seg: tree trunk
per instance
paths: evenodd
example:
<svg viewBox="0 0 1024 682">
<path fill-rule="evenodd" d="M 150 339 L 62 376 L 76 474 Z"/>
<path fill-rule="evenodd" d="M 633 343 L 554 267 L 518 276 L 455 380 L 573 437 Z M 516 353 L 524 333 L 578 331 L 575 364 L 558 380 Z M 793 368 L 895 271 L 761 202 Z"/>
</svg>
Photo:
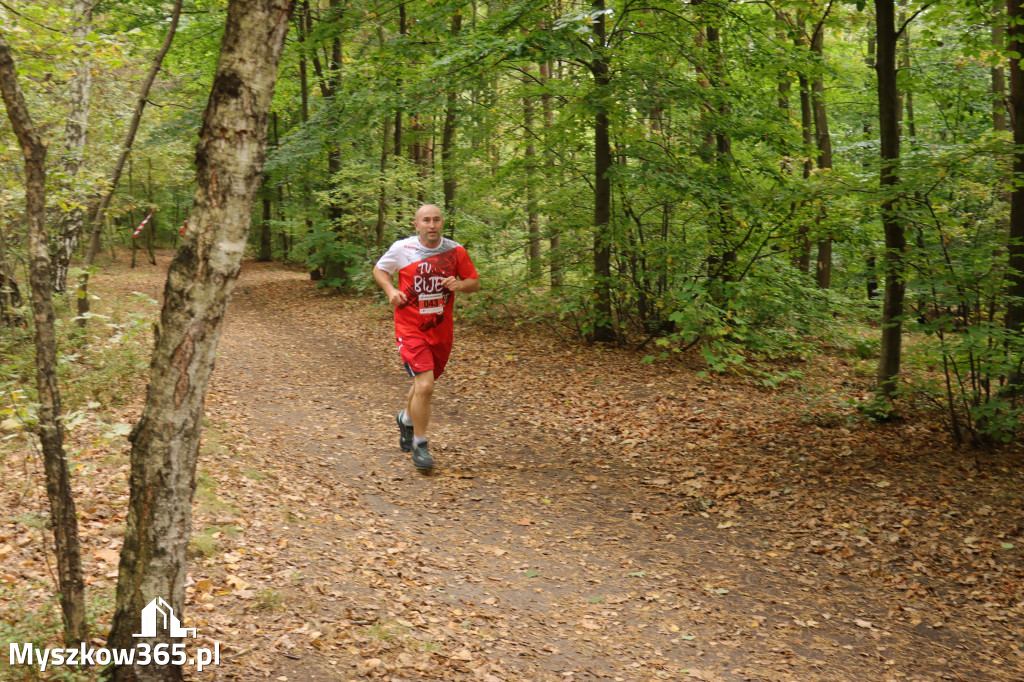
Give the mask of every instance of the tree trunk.
<svg viewBox="0 0 1024 682">
<path fill-rule="evenodd" d="M 812 82 L 812 104 L 818 154 L 817 164 L 820 169 L 832 169 L 832 155 L 831 140 L 824 98 L 824 86 L 823 77 L 819 73 Z M 832 266 L 832 244 L 831 235 L 826 234 L 818 241 L 818 254 L 816 268 L 816 281 L 819 288 L 826 289 L 830 287 Z M 824 28 L 824 18 L 817 25 L 811 40 L 811 51 L 817 56 L 819 63 L 824 64 L 823 44 Z M 827 208 L 822 203 L 817 220 L 823 221 L 827 214 Z"/>
<path fill-rule="evenodd" d="M 155 252 L 155 241 L 158 219 L 154 194 L 154 186 L 152 180 L 152 162 L 151 157 L 147 157 L 147 198 L 151 212 L 148 215 L 145 234 L 145 239 L 146 249 L 149 260 L 152 265 L 156 265 Z"/>
<path fill-rule="evenodd" d="M 401 158 L 402 154 L 403 137 L 403 110 L 400 105 L 396 110 L 394 115 L 393 138 L 393 154 L 396 159 Z M 406 3 L 401 1 L 398 6 L 399 10 L 399 35 L 407 35 L 407 26 Z M 396 224 L 401 224 L 402 220 L 402 201 L 396 201 Z M 395 92 L 402 92 L 402 80 L 398 79 L 395 86 Z"/>
<path fill-rule="evenodd" d="M 20 290 L 7 258 L 7 244 L 2 222 L 2 216 L 0 216 L 0 325 L 11 326 L 18 325 L 23 321 L 21 316 L 13 310 L 21 306 L 22 300 Z"/>
<path fill-rule="evenodd" d="M 271 221 L 272 219 L 272 200 L 270 194 L 270 190 L 266 185 L 266 178 L 264 178 L 264 185 L 261 198 L 262 208 L 262 218 L 260 226 L 260 249 L 258 259 L 259 262 L 268 262 L 272 261 Z"/>
<path fill-rule="evenodd" d="M 375 242 L 378 252 L 383 248 L 386 223 L 387 207 L 386 176 L 388 152 L 388 139 L 391 133 L 391 123 L 390 116 L 384 117 L 382 128 L 381 151 L 379 167 L 379 187 L 377 211 L 377 219 L 375 231 Z"/>
<path fill-rule="evenodd" d="M 335 35 L 331 42 L 328 66 L 329 71 L 326 79 L 320 79 L 323 98 L 329 101 L 329 106 L 337 108 L 336 98 L 341 86 L 343 58 L 342 44 L 340 35 Z M 344 210 L 334 199 L 328 199 L 327 208 L 327 216 L 332 229 L 335 233 L 334 241 L 343 242 L 342 229 Z M 327 152 L 328 185 L 333 188 L 336 175 L 341 171 L 341 155 L 340 148 L 333 141 L 329 141 Z M 339 280 L 343 285 L 347 285 L 349 262 L 327 262 L 324 267 L 324 277 Z M 341 0 L 329 0 L 330 16 L 331 21 L 340 21 L 344 8 Z"/>
<path fill-rule="evenodd" d="M 442 136 L 442 165 L 445 224 L 448 228 L 449 234 L 454 238 L 456 223 L 452 216 L 454 208 L 457 185 L 455 166 L 458 98 L 458 92 L 456 86 L 450 85 L 447 94 Z M 462 14 L 459 10 L 452 18 L 451 27 L 451 34 L 453 38 L 460 32 L 462 24 Z"/>
<path fill-rule="evenodd" d="M 913 90 L 909 86 L 906 90 L 898 93 L 902 103 L 899 112 L 899 117 L 901 129 L 906 129 L 911 148 L 915 148 L 916 128 L 914 109 Z M 911 54 L 910 33 L 905 10 L 906 0 L 900 0 L 899 23 L 903 27 L 900 38 L 902 42 L 899 61 L 900 68 L 909 77 L 911 66 Z"/>
<path fill-rule="evenodd" d="M 872 302 L 877 298 L 878 282 L 876 255 L 871 251 L 866 257 L 865 262 L 867 299 Z M 867 40 L 865 60 L 866 67 L 874 71 L 876 67 L 875 59 L 876 43 L 873 32 Z M 864 140 L 870 139 L 872 135 L 872 122 L 870 117 L 866 117 L 862 125 Z M 867 167 L 866 161 L 863 166 Z"/>
<path fill-rule="evenodd" d="M 1006 83 L 1004 64 L 1000 63 L 991 67 L 992 115 L 993 130 L 998 131 L 1009 131 L 1007 120 Z M 994 50 L 999 54 L 1004 48 L 1005 34 L 1006 30 L 1004 25 L 997 20 L 992 25 L 992 41 Z M 997 14 L 1006 4 L 1006 0 L 997 0 L 994 4 Z"/>
<path fill-rule="evenodd" d="M 46 193 L 45 146 L 33 123 L 18 82 L 16 68 L 7 42 L 0 32 L 0 89 L 9 119 L 20 144 L 25 162 L 26 215 L 28 220 L 30 272 L 36 354 L 39 437 L 43 453 L 45 476 L 55 542 L 61 606 L 63 614 L 66 645 L 72 647 L 88 639 L 77 519 L 63 444 L 60 391 L 58 386 L 55 329 L 50 261 L 45 227 Z"/>
<path fill-rule="evenodd" d="M 550 285 L 553 289 L 562 286 L 562 278 L 560 236 L 556 228 L 549 219 L 546 228 L 548 235 L 549 253 L 548 251 Z M 541 97 L 541 102 L 544 120 L 544 132 L 545 145 L 550 148 L 550 142 L 549 138 L 554 122 L 554 113 L 550 94 L 547 88 L 552 74 L 551 63 L 546 61 L 540 64 L 539 75 L 543 90 Z M 550 150 L 546 152 L 551 166 L 555 166 Z"/>
<path fill-rule="evenodd" d="M 732 204 L 726 197 L 730 194 L 732 155 L 731 137 L 723 129 L 723 123 L 716 122 L 712 131 L 714 142 L 714 154 L 709 160 L 715 164 L 719 185 L 723 191 L 718 204 L 715 218 L 719 250 L 715 251 L 714 245 L 708 258 L 709 276 L 723 283 L 735 281 L 735 267 L 738 257 L 732 234 Z M 720 32 L 717 27 L 709 25 L 705 29 L 710 69 L 706 70 L 708 86 L 712 90 L 724 87 L 726 78 L 724 56 L 722 49 Z M 709 104 L 716 115 L 717 121 L 721 121 L 729 114 L 729 108 L 723 97 L 719 95 L 717 104 Z"/>
<path fill-rule="evenodd" d="M 134 647 L 138 643 L 142 608 L 158 597 L 168 602 L 180 618 L 183 614 L 187 548 L 190 532 L 196 467 L 207 384 L 212 371 L 225 310 L 239 270 L 251 222 L 251 210 L 265 155 L 268 112 L 293 0 L 230 0 L 220 55 L 196 150 L 196 189 L 187 233 L 170 266 L 152 360 L 146 406 L 131 434 L 131 492 L 120 566 L 113 626 L 107 645 L 112 648 Z M 181 680 L 181 665 L 121 666 L 114 668 L 114 680 Z M 153 638 L 140 638 L 151 645 L 173 642 L 165 630 Z"/>
<path fill-rule="evenodd" d="M 599 53 L 591 64 L 595 85 L 594 159 L 595 163 L 594 234 L 594 296 L 595 300 L 593 337 L 595 341 L 615 341 L 611 301 L 611 249 L 612 245 L 611 224 L 611 179 L 609 174 L 613 160 L 610 144 L 610 123 L 607 109 L 610 80 L 610 65 L 606 53 L 606 20 L 604 0 L 596 0 L 594 8 L 601 13 L 594 22 L 594 35 Z"/>
<path fill-rule="evenodd" d="M 880 188 L 884 199 L 880 210 L 885 237 L 886 250 L 884 263 L 885 281 L 878 383 L 882 395 L 891 399 L 896 395 L 901 363 L 902 328 L 905 290 L 904 272 L 905 230 L 897 214 L 896 186 L 899 182 L 898 163 L 900 155 L 899 104 L 896 76 L 896 57 L 897 37 L 895 27 L 895 8 L 893 0 L 875 0 L 876 23 L 879 124 L 881 148 Z"/>
<path fill-rule="evenodd" d="M 111 174 L 107 192 L 102 197 L 92 218 L 92 232 L 85 259 L 86 265 L 92 265 L 98 252 L 100 239 L 105 215 L 117 186 L 126 161 L 131 150 L 152 85 L 161 68 L 162 62 L 173 41 L 181 11 L 182 0 L 176 0 L 171 12 L 170 21 L 164 41 L 150 68 L 137 100 L 135 110 L 123 143 L 119 157 Z"/>
<path fill-rule="evenodd" d="M 75 71 L 68 85 L 69 109 L 65 127 L 64 170 L 61 190 L 70 193 L 74 191 L 78 174 L 82 163 L 88 125 L 92 70 L 91 64 L 82 53 Z M 60 216 L 60 232 L 54 276 L 54 290 L 59 293 L 67 291 L 67 274 L 72 257 L 84 228 L 84 210 L 76 199 L 67 211 L 63 211 Z M 85 40 L 91 28 L 92 11 L 95 4 L 94 0 L 75 0 L 73 7 L 73 24 L 72 35 L 76 50 L 85 51 Z"/>
<path fill-rule="evenodd" d="M 308 0 L 303 0 L 297 21 L 297 40 L 301 46 L 299 61 L 300 91 L 301 101 L 301 120 L 303 124 L 308 123 L 309 117 L 309 84 L 306 54 L 307 50 L 306 36 L 311 24 L 310 11 Z M 303 196 L 303 206 L 308 207 L 315 205 L 307 176 L 303 174 L 302 188 Z M 322 270 L 318 267 L 310 270 L 310 281 L 319 281 L 322 277 Z M 307 209 L 305 213 L 306 230 L 311 232 L 313 224 Z"/>
<path fill-rule="evenodd" d="M 523 98 L 524 133 L 525 149 L 525 170 L 528 243 L 527 253 L 529 278 L 532 284 L 539 282 L 542 273 L 540 217 L 538 211 L 538 205 L 535 186 L 536 152 L 534 122 L 534 104 L 532 99 L 527 93 Z M 529 72 L 529 65 L 525 65 L 522 79 L 524 87 L 528 87 L 532 79 Z"/>
<path fill-rule="evenodd" d="M 811 177 L 814 162 L 810 152 L 814 142 L 813 119 L 813 113 L 809 80 L 805 74 L 800 73 L 798 77 L 800 89 L 801 127 L 803 147 L 802 179 L 807 180 Z M 797 252 L 796 263 L 798 268 L 804 273 L 810 273 L 810 227 L 808 223 L 808 219 L 805 215 L 798 228 Z M 798 45 L 804 44 L 805 40 L 801 37 L 797 41 Z M 809 202 L 805 200 L 805 207 Z"/>
<path fill-rule="evenodd" d="M 1014 181 L 1012 185 L 1008 251 L 1009 255 L 1008 294 L 1012 297 L 1005 318 L 1005 325 L 1010 331 L 1024 332 L 1024 187 L 1019 180 L 1024 177 L 1024 74 L 1021 67 L 1021 51 L 1024 47 L 1024 42 L 1019 39 L 1019 29 L 1010 32 L 1014 37 L 1010 46 L 1010 99 L 1011 107 L 1010 116 L 1014 140 L 1013 171 Z M 1018 26 L 1022 20 L 1021 0 L 1008 0 L 1008 11 L 1011 26 Z M 1021 377 L 1014 377 L 1014 383 L 1019 385 Z"/>
<path fill-rule="evenodd" d="M 155 237 L 159 218 L 155 212 L 147 223 L 145 230 L 146 250 L 149 261 L 152 265 L 156 265 L 155 252 Z"/>
</svg>

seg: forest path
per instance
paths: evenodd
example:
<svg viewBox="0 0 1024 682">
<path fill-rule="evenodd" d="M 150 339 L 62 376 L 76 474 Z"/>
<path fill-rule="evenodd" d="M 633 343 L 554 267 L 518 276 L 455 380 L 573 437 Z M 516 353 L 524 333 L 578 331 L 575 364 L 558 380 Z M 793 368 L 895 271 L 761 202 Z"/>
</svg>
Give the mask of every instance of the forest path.
<svg viewBox="0 0 1024 682">
<path fill-rule="evenodd" d="M 935 461 L 917 467 L 901 459 L 892 431 L 809 426 L 776 394 L 729 381 L 699 382 L 686 367 L 650 367 L 621 352 L 559 344 L 507 326 L 458 323 L 450 372 L 437 384 L 430 444 L 438 465 L 432 475 L 419 474 L 398 447 L 394 418 L 409 384 L 398 364 L 386 305 L 317 292 L 305 275 L 267 264 L 246 263 L 232 303 L 210 392 L 194 533 L 210 535 L 217 549 L 195 559 L 189 587 L 189 622 L 226 645 L 223 665 L 192 674 L 194 679 L 291 680 L 407 679 L 498 680 L 994 680 L 1021 679 L 1019 554 L 995 551 L 951 557 L 963 578 L 974 574 L 975 606 L 933 564 L 950 559 L 932 546 L 940 532 L 917 538 L 902 530 L 954 525 L 922 491 L 939 478 L 959 474 L 956 466 Z M 988 486 L 957 490 L 963 504 L 980 499 Z M 1015 511 L 989 506 L 994 531 Z M 974 559 L 987 561 L 987 573 L 966 570 Z"/>
</svg>

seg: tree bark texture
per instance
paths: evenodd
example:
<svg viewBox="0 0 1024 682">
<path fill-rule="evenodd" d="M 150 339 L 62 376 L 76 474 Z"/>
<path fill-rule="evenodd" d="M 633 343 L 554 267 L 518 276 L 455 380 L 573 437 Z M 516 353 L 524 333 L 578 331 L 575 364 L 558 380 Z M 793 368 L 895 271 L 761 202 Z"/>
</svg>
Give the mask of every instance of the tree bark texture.
<svg viewBox="0 0 1024 682">
<path fill-rule="evenodd" d="M 1010 58 L 1010 82 L 1011 122 L 1014 140 L 1013 173 L 1014 181 L 1012 185 L 1008 252 L 1009 256 L 1008 293 L 1012 298 L 1006 314 L 1005 325 L 1008 329 L 1018 332 L 1024 331 L 1024 187 L 1020 184 L 1024 174 L 1024 73 L 1021 66 L 1021 58 Z M 1020 56 L 1020 50 L 1024 49 L 1024 42 L 1016 38 L 1020 32 L 1019 24 L 1022 19 L 1021 0 L 1008 0 L 1008 11 L 1012 26 L 1018 26 L 1010 31 L 1014 38 L 1011 42 L 1010 51 Z M 1019 383 L 1020 377 L 1015 377 L 1015 383 Z"/>
<path fill-rule="evenodd" d="M 237 277 L 251 222 L 251 211 L 265 156 L 269 108 L 293 0 L 230 0 L 219 59 L 196 150 L 196 188 L 187 232 L 170 266 L 150 370 L 150 380 L 144 412 L 131 433 L 130 501 L 120 565 L 114 619 L 108 647 L 129 647 L 138 643 L 141 609 L 158 596 L 167 601 L 179 616 L 183 613 L 187 546 L 191 530 L 191 512 L 205 396 L 227 303 Z M 181 666 L 167 665 L 138 667 L 122 666 L 114 670 L 114 680 L 181 680 Z M 153 645 L 172 642 L 165 631 L 146 641 Z"/>
<path fill-rule="evenodd" d="M 524 133 L 525 150 L 524 157 L 526 164 L 526 203 L 527 213 L 528 247 L 527 252 L 530 283 L 537 283 L 540 279 L 542 271 L 541 250 L 541 232 L 535 184 L 536 152 L 534 122 L 534 101 L 528 93 L 523 99 Z M 522 78 L 524 87 L 528 88 L 532 78 L 529 72 L 529 65 L 525 65 Z"/>
<path fill-rule="evenodd" d="M 545 146 L 549 148 L 546 153 L 550 164 L 552 156 L 550 149 L 549 139 L 554 123 L 554 115 L 552 97 L 548 90 L 547 86 L 552 74 L 551 62 L 545 61 L 539 65 L 539 76 L 543 91 L 541 98 L 541 105 L 543 114 Z M 561 247 L 557 224 L 548 219 L 546 228 L 549 242 L 549 267 L 550 287 L 555 288 L 562 286 Z"/>
<path fill-rule="evenodd" d="M 171 12 L 169 25 L 161 48 L 155 57 L 141 89 L 131 121 L 122 146 L 120 154 L 111 175 L 107 191 L 102 197 L 92 219 L 92 231 L 85 259 L 86 265 L 92 265 L 98 252 L 104 218 L 118 184 L 139 127 L 151 87 L 161 69 L 162 61 L 169 50 L 173 41 L 181 11 L 182 0 L 176 0 Z"/>
<path fill-rule="evenodd" d="M 379 252 L 383 247 L 387 213 L 387 178 L 388 140 L 391 134 L 391 119 L 389 115 L 383 119 L 382 129 L 381 150 L 379 165 L 379 184 L 377 208 L 377 219 L 375 227 L 375 245 Z"/>
<path fill-rule="evenodd" d="M 832 169 L 832 151 L 831 138 L 824 98 L 824 78 L 820 73 L 813 79 L 811 88 L 813 115 L 818 154 L 817 164 L 820 169 Z M 830 235 L 826 234 L 818 240 L 818 254 L 816 268 L 816 281 L 819 288 L 826 289 L 830 287 L 832 267 L 832 241 Z M 816 55 L 820 64 L 824 63 L 823 39 L 824 35 L 824 17 L 816 28 L 811 40 L 811 51 Z M 818 220 L 820 223 L 827 215 L 825 206 L 821 205 Z"/>
<path fill-rule="evenodd" d="M 78 528 L 69 472 L 63 447 L 63 432 L 60 420 L 61 400 L 57 377 L 55 327 L 50 260 L 45 225 L 46 197 L 45 146 L 33 123 L 18 82 L 16 69 L 10 49 L 4 37 L 0 33 L 0 89 L 9 119 L 20 144 L 25 162 L 26 211 L 29 239 L 29 273 L 33 310 L 37 386 L 39 437 L 43 454 L 45 476 L 55 543 L 61 606 L 63 613 L 66 645 L 73 646 L 88 639 Z"/>
<path fill-rule="evenodd" d="M 1005 67 L 1000 64 L 991 67 L 992 116 L 993 130 L 998 131 L 1005 131 L 1009 129 L 1007 121 L 1006 82 Z M 1006 28 L 997 20 L 992 27 L 992 38 L 993 48 L 997 51 L 1001 51 L 1004 47 Z M 998 14 L 1006 4 L 1004 0 L 996 0 L 994 6 Z"/>
<path fill-rule="evenodd" d="M 806 180 L 811 177 L 814 161 L 810 152 L 813 142 L 813 115 L 809 80 L 805 74 L 800 73 L 798 77 L 800 89 L 801 125 L 803 148 L 802 178 Z M 810 227 L 805 216 L 798 228 L 796 265 L 804 273 L 810 273 Z M 797 40 L 797 45 L 802 44 L 803 38 Z"/>
<path fill-rule="evenodd" d="M 84 54 L 80 54 L 75 72 L 68 84 L 69 110 L 66 122 L 62 188 L 66 193 L 74 191 L 84 152 L 90 107 L 90 95 L 92 79 L 92 66 Z M 60 231 L 53 285 L 56 292 L 61 293 L 67 291 L 67 274 L 72 257 L 84 228 L 85 210 L 78 201 L 74 201 L 70 209 L 60 214 Z M 85 51 L 85 44 L 91 25 L 94 0 L 75 0 L 73 8 L 74 21 L 72 35 L 76 50 Z"/>
<path fill-rule="evenodd" d="M 595 300 L 593 337 L 595 341 L 615 341 L 611 301 L 611 182 L 610 173 L 613 159 L 610 144 L 610 123 L 607 109 L 610 81 L 610 64 L 605 53 L 606 43 L 606 20 L 604 0 L 598 0 L 593 7 L 600 13 L 594 24 L 594 32 L 600 53 L 596 55 L 591 67 L 595 81 L 595 100 L 596 110 L 594 126 L 595 189 L 594 212 L 594 274 Z"/>
<path fill-rule="evenodd" d="M 905 229 L 898 216 L 895 189 L 899 181 L 898 164 L 900 155 L 899 102 L 896 77 L 896 58 L 897 36 L 895 26 L 895 8 L 893 0 L 875 0 L 877 53 L 876 68 L 878 79 L 879 124 L 881 151 L 880 189 L 885 197 L 880 210 L 884 230 L 886 250 L 884 263 L 885 285 L 882 320 L 881 347 L 878 375 L 879 388 L 884 396 L 891 398 L 895 395 L 901 366 L 902 318 L 904 311 L 905 284 L 904 273 Z"/>
<path fill-rule="evenodd" d="M 7 258 L 7 248 L 2 219 L 0 215 L 0 325 L 16 325 L 22 323 L 22 318 L 14 309 L 20 307 L 22 302 L 21 292 Z"/>
<path fill-rule="evenodd" d="M 455 223 L 451 215 L 454 208 L 457 185 L 457 180 L 455 170 L 455 160 L 458 106 L 458 87 L 452 83 L 446 95 L 445 117 L 443 124 L 441 157 L 442 161 L 443 186 L 445 223 L 449 230 L 450 234 L 454 235 Z M 460 32 L 462 24 L 462 15 L 460 10 L 453 15 L 451 25 L 451 34 L 453 38 Z"/>
</svg>

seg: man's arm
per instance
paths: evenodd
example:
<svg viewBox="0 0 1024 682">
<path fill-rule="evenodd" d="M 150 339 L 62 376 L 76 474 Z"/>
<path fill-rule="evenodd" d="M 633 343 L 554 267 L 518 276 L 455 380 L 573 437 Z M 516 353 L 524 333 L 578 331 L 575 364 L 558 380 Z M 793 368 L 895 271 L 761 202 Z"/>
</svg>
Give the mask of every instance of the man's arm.
<svg viewBox="0 0 1024 682">
<path fill-rule="evenodd" d="M 373 276 L 378 285 L 384 292 L 392 306 L 397 307 L 407 302 L 405 294 L 396 288 L 393 284 L 392 275 L 376 267 L 373 268 Z"/>
</svg>

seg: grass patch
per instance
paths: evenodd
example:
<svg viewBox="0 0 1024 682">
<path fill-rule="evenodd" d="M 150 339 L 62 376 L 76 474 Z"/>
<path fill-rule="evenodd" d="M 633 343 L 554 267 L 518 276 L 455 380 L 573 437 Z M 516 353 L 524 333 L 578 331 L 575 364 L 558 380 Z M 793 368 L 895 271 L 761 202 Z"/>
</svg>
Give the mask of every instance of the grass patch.
<svg viewBox="0 0 1024 682">
<path fill-rule="evenodd" d="M 219 541 L 222 537 L 235 538 L 242 529 L 233 525 L 213 525 L 205 528 L 200 534 L 193 534 L 189 541 L 188 550 L 189 555 L 194 558 L 203 557 L 211 557 L 220 553 L 222 547 Z"/>
<path fill-rule="evenodd" d="M 238 511 L 234 506 L 220 498 L 216 493 L 217 485 L 215 479 L 205 471 L 198 471 L 196 479 L 196 487 L 195 500 L 198 507 L 198 511 L 213 514 L 226 514 L 232 516 L 238 516 Z"/>
<path fill-rule="evenodd" d="M 243 475 L 252 480 L 264 480 L 270 477 L 266 472 L 250 468 L 244 471 Z"/>
<path fill-rule="evenodd" d="M 261 590 L 256 593 L 253 609 L 264 611 L 280 611 L 284 610 L 283 600 L 279 591 L 270 588 Z"/>
</svg>

